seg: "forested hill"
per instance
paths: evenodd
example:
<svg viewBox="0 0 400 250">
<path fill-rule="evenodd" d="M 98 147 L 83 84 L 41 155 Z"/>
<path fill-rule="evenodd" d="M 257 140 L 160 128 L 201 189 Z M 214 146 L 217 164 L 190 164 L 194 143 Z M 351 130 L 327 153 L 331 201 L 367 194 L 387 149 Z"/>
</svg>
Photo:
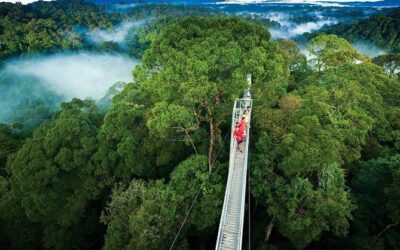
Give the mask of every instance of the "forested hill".
<svg viewBox="0 0 400 250">
<path fill-rule="evenodd" d="M 57 49 L 77 49 L 83 47 L 83 39 L 78 33 L 73 30 L 77 25 L 85 26 L 91 28 L 111 28 L 120 18 L 118 14 L 109 14 L 94 4 L 87 2 L 74 0 L 72 1 L 59 1 L 45 2 L 41 1 L 26 5 L 6 3 L 0 3 L 0 57 L 14 56 L 25 52 L 47 51 Z"/>
<path fill-rule="evenodd" d="M 321 30 L 317 32 L 305 35 L 309 39 L 322 33 L 339 35 L 345 38 L 352 43 L 362 42 L 363 43 L 369 43 L 386 50 L 389 53 L 400 53 L 400 8 L 398 8 L 389 14 L 383 15 L 382 14 L 374 15 L 367 19 L 351 24 L 347 24 L 341 23 Z"/>
<path fill-rule="evenodd" d="M 93 50 L 118 51 L 122 49 L 119 45 L 112 42 L 106 41 L 100 44 L 95 44 L 89 39 L 87 39 L 85 32 L 89 32 L 94 29 L 107 30 L 111 30 L 123 22 L 130 22 L 148 20 L 154 21 L 142 26 L 142 29 L 131 32 L 126 42 L 130 44 L 128 53 L 133 56 L 140 56 L 146 47 L 139 43 L 139 40 L 148 33 L 164 26 L 171 20 L 180 16 L 193 15 L 210 16 L 220 14 L 220 12 L 196 7 L 176 6 L 162 4 L 146 5 L 139 5 L 123 13 L 109 10 L 107 6 L 99 6 L 91 2 L 83 0 L 59 0 L 50 2 L 40 1 L 25 5 L 0 2 L 0 58 L 9 57 L 27 53 L 42 52 L 52 52 L 56 50 Z"/>
</svg>

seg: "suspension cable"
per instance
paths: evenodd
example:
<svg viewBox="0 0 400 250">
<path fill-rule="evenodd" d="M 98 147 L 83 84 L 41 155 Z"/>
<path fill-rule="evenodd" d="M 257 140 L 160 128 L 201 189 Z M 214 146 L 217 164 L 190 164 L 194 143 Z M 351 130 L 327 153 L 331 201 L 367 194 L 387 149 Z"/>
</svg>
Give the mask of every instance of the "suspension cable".
<svg viewBox="0 0 400 250">
<path fill-rule="evenodd" d="M 198 191 L 187 213 L 183 222 L 180 227 L 169 249 L 170 250 L 172 250 L 178 238 L 180 233 L 186 222 L 197 199 L 203 186 L 204 186 L 205 182 L 203 182 Z M 213 167 L 217 159 L 222 148 L 227 137 L 231 132 L 230 132 L 226 134 L 222 142 L 221 141 L 221 145 L 218 150 L 215 158 L 212 164 L 212 168 Z"/>
<path fill-rule="evenodd" d="M 174 248 L 173 247 L 175 244 L 176 240 L 177 240 L 180 233 L 182 229 L 185 224 L 188 217 L 200 193 L 201 189 L 204 184 L 204 182 L 199 189 L 192 203 L 190 208 L 187 213 L 183 222 L 181 225 L 181 226 L 178 232 L 177 233 L 175 238 L 170 248 L 170 250 Z"/>
<path fill-rule="evenodd" d="M 250 165 L 248 162 L 248 170 L 247 168 L 248 174 L 247 176 L 248 180 L 248 242 L 249 250 L 252 248 L 250 246 L 251 242 L 251 220 L 250 222 L 251 216 L 251 209 L 250 202 L 251 198 L 250 185 Z M 249 163 L 249 160 L 248 161 Z"/>
</svg>

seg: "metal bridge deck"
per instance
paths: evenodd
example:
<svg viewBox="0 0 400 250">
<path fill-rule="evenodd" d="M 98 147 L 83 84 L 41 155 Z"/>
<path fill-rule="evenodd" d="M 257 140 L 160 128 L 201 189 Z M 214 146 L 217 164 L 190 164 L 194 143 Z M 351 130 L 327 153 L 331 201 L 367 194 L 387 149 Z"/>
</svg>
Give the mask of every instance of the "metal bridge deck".
<svg viewBox="0 0 400 250">
<path fill-rule="evenodd" d="M 228 181 L 227 182 L 224 203 L 220 223 L 216 247 L 216 249 L 241 249 L 242 247 L 243 224 L 246 186 L 248 149 L 249 138 L 248 138 L 250 123 L 250 113 L 248 113 L 249 119 L 246 134 L 246 139 L 243 143 L 243 151 L 242 153 L 236 150 L 236 140 L 232 135 L 231 140 L 230 155 Z M 248 98 L 243 99 L 238 99 L 235 103 L 232 114 L 232 131 L 234 130 L 235 124 L 241 117 L 245 109 L 251 110 L 252 99 Z"/>
</svg>

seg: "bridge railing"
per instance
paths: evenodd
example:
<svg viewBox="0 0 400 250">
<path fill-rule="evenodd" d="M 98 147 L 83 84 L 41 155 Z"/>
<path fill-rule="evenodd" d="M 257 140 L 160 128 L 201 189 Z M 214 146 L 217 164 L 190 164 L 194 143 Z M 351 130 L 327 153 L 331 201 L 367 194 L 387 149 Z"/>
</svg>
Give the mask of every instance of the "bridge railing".
<svg viewBox="0 0 400 250">
<path fill-rule="evenodd" d="M 252 103 L 252 99 L 250 97 L 246 98 L 236 99 L 234 104 L 232 113 L 231 134 L 230 151 L 229 166 L 229 170 L 225 194 L 223 207 L 220 221 L 218 234 L 216 246 L 216 250 L 221 248 L 223 233 L 223 229 L 226 222 L 228 202 L 229 200 L 232 183 L 233 173 L 233 168 L 235 164 L 237 143 L 235 137 L 233 136 L 233 132 L 235 129 L 235 125 L 241 118 L 245 110 L 249 110 L 251 113 Z M 247 155 L 248 147 L 249 139 L 248 141 L 249 129 L 249 125 L 246 132 L 245 149 L 244 154 L 245 152 L 245 171 L 247 171 Z M 244 211 L 244 206 L 241 206 L 241 221 L 240 225 L 243 225 Z M 238 249 L 241 249 L 242 237 L 242 230 L 240 230 Z M 245 192 L 243 192 L 241 199 L 241 204 L 244 204 L 245 200 Z M 246 185 L 246 179 L 242 183 L 245 191 Z M 249 124 L 250 122 L 250 113 L 249 115 Z"/>
</svg>

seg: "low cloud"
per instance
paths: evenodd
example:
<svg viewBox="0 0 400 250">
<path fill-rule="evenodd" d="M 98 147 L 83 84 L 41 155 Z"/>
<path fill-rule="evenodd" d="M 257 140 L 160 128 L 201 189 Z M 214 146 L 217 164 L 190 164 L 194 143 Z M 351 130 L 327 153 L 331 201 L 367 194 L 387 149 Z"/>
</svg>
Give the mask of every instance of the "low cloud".
<svg viewBox="0 0 400 250">
<path fill-rule="evenodd" d="M 128 3 L 124 4 L 115 4 L 113 5 L 113 9 L 118 10 L 124 10 L 132 8 L 137 6 L 139 4 L 133 3 Z"/>
<path fill-rule="evenodd" d="M 352 45 L 359 53 L 370 56 L 371 57 L 375 57 L 380 55 L 387 54 L 387 51 L 374 45 L 370 43 L 367 43 L 359 41 L 352 44 Z"/>
<path fill-rule="evenodd" d="M 82 53 L 75 53 L 71 54 L 55 54 L 48 56 L 39 56 L 32 58 L 18 59 L 6 61 L 0 72 L 0 123 L 11 123 L 18 120 L 23 122 L 25 128 L 34 128 L 46 120 L 50 118 L 53 112 L 58 110 L 60 102 L 64 101 L 68 101 L 75 97 L 83 99 L 89 98 L 97 100 L 103 97 L 111 86 L 117 82 L 130 82 L 132 79 L 131 74 L 132 70 L 139 62 L 128 57 L 116 54 Z"/>
<path fill-rule="evenodd" d="M 338 20 L 332 17 L 327 17 L 322 14 L 324 13 L 318 12 L 312 13 L 312 15 L 316 21 L 311 21 L 298 23 L 290 21 L 294 15 L 294 14 L 286 12 L 272 12 L 263 14 L 257 13 L 252 13 L 253 15 L 257 15 L 263 18 L 267 18 L 280 24 L 281 25 L 269 28 L 269 31 L 273 39 L 280 38 L 289 39 L 296 36 L 301 35 L 308 32 L 312 32 L 318 30 L 327 25 L 333 25 L 338 23 Z"/>
<path fill-rule="evenodd" d="M 125 39 L 131 29 L 141 27 L 139 26 L 143 25 L 144 21 L 139 21 L 135 22 L 124 22 L 118 25 L 114 28 L 110 30 L 101 29 L 97 28 L 90 31 L 87 31 L 85 35 L 86 35 L 87 38 L 95 43 L 100 43 L 109 41 L 110 42 L 114 42 L 119 44 L 123 44 L 125 41 Z"/>
<path fill-rule="evenodd" d="M 80 53 L 78 54 L 57 54 L 36 59 L 19 60 L 10 62 L 5 66 L 4 70 L 8 73 L 23 76 L 30 76 L 38 79 L 56 93 L 70 99 L 74 97 L 83 98 L 90 98 L 97 99 L 102 97 L 110 86 L 118 81 L 131 81 L 131 71 L 138 62 L 122 55 L 100 54 Z"/>
<path fill-rule="evenodd" d="M 350 4 L 360 2 L 379 2 L 384 0 L 226 0 L 224 1 L 217 2 L 217 4 L 238 4 L 242 5 L 247 4 L 258 4 L 262 3 L 279 4 L 303 4 L 316 5 L 324 7 L 343 7 L 347 6 L 344 4 Z"/>
</svg>

